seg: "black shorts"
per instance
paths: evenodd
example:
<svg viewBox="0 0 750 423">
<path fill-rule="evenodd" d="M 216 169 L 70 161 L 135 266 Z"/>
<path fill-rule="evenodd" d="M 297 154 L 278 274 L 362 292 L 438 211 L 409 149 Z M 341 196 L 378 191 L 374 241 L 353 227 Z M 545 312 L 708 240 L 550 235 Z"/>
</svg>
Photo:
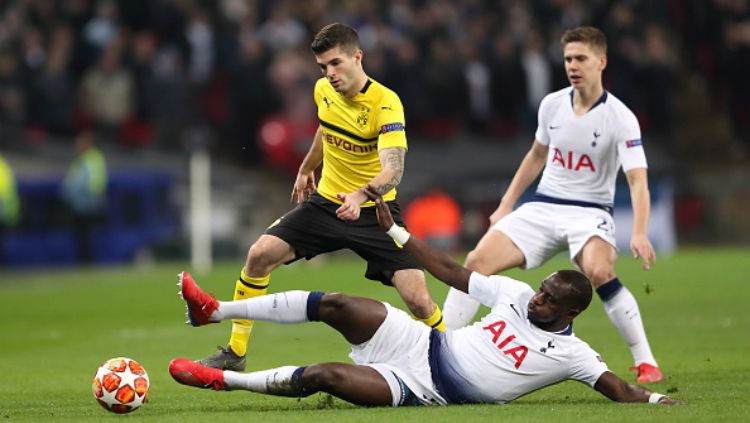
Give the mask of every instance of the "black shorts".
<svg viewBox="0 0 750 423">
<path fill-rule="evenodd" d="M 282 239 L 293 247 L 296 255 L 288 264 L 302 258 L 309 260 L 317 255 L 342 249 L 350 249 L 367 261 L 366 278 L 390 285 L 395 271 L 405 269 L 422 269 L 421 265 L 406 251 L 398 245 L 378 226 L 375 207 L 362 208 L 359 219 L 355 221 L 342 221 L 336 215 L 336 210 L 341 206 L 315 193 L 309 199 L 286 214 L 264 232 Z M 400 215 L 400 206 L 395 200 L 388 203 L 395 223 L 400 226 L 405 226 Z"/>
</svg>

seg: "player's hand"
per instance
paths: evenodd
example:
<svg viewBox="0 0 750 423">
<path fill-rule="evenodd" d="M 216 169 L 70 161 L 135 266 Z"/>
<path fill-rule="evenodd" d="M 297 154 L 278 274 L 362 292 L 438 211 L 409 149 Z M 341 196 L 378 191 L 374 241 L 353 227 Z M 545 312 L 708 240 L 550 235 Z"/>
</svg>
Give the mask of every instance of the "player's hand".
<svg viewBox="0 0 750 423">
<path fill-rule="evenodd" d="M 634 258 L 641 258 L 643 261 L 643 269 L 648 270 L 655 264 L 656 258 L 655 252 L 651 243 L 646 236 L 638 235 L 632 237 L 630 245 Z"/>
<path fill-rule="evenodd" d="M 314 171 L 306 173 L 301 172 L 297 175 L 291 194 L 290 202 L 299 204 L 303 202 L 307 199 L 314 193 L 316 188 Z"/>
<path fill-rule="evenodd" d="M 379 226 L 386 231 L 391 228 L 394 223 L 392 215 L 388 206 L 385 201 L 383 201 L 382 197 L 375 189 L 372 185 L 369 184 L 364 187 L 364 192 L 367 197 L 376 204 L 376 213 Z"/>
<path fill-rule="evenodd" d="M 353 221 L 358 219 L 360 215 L 360 205 L 368 199 L 362 190 L 357 190 L 351 193 L 338 193 L 336 197 L 344 203 L 336 210 L 337 217 L 342 220 L 347 221 Z"/>
<path fill-rule="evenodd" d="M 492 226 L 504 217 L 512 212 L 513 209 L 512 206 L 506 206 L 501 202 L 497 209 L 490 215 L 489 219 L 490 223 L 490 227 Z"/>
<path fill-rule="evenodd" d="M 671 405 L 682 405 L 683 403 L 682 401 L 673 399 L 667 396 L 664 396 L 659 399 L 658 404 Z"/>
</svg>

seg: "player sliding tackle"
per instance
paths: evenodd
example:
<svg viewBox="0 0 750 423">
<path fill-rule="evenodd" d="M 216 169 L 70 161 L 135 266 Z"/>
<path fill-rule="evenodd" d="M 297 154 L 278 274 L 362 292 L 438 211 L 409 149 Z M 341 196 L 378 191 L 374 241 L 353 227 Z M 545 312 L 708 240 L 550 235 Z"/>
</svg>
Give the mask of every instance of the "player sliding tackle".
<svg viewBox="0 0 750 423">
<path fill-rule="evenodd" d="M 321 363 L 302 367 L 288 366 L 245 374 L 206 367 L 186 359 L 174 359 L 168 370 L 177 382 L 191 386 L 221 390 L 241 389 L 278 396 L 304 397 L 317 392 L 326 392 L 355 404 L 368 406 L 441 405 L 456 403 L 504 403 L 545 386 L 568 379 L 581 380 L 614 401 L 674 404 L 678 401 L 639 386 L 628 384 L 610 371 L 595 351 L 572 333 L 572 320 L 588 306 L 592 297 L 590 282 L 581 272 L 561 269 L 544 279 L 536 293 L 524 283 L 503 276 L 485 276 L 462 267 L 446 254 L 431 247 L 394 224 L 389 208 L 369 185 L 365 191 L 376 204 L 379 225 L 396 241 L 422 262 L 428 271 L 448 285 L 468 294 L 492 309 L 479 323 L 447 333 L 437 331 L 413 320 L 408 314 L 385 303 L 365 298 L 317 292 L 292 291 L 238 301 L 220 302 L 203 292 L 185 271 L 179 275 L 181 294 L 187 305 L 189 323 L 198 326 L 230 319 L 248 319 L 287 323 L 322 321 L 342 334 L 351 345 L 353 363 Z"/>
</svg>

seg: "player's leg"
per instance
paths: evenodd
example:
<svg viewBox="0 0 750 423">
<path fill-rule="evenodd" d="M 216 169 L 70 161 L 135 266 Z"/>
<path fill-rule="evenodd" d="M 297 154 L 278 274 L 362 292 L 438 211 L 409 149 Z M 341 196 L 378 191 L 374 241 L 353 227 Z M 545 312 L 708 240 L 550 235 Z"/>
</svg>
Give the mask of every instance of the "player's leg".
<svg viewBox="0 0 750 423">
<path fill-rule="evenodd" d="M 414 321 L 404 312 L 374 300 L 338 294 L 324 294 L 320 292 L 291 291 L 238 301 L 219 302 L 201 290 L 184 271 L 180 276 L 181 294 L 187 304 L 191 320 L 196 326 L 233 318 L 240 318 L 287 323 L 300 323 L 310 321 L 322 321 L 341 333 L 352 346 L 352 358 L 359 364 L 400 362 L 409 357 L 413 360 L 425 360 L 430 338 L 424 335 L 428 328 Z M 226 389 L 243 389 L 276 395 L 303 396 L 323 390 L 355 404 L 368 405 L 403 405 L 415 403 L 417 399 L 400 379 L 390 370 L 376 372 L 368 367 L 331 363 L 304 368 L 289 366 L 246 374 L 206 367 L 188 360 L 176 359 L 170 365 L 170 374 L 179 382 L 188 385 L 219 390 Z"/>
<path fill-rule="evenodd" d="M 238 300 L 264 295 L 268 289 L 271 271 L 280 265 L 303 257 L 310 258 L 318 254 L 339 248 L 336 239 L 341 223 L 335 216 L 335 211 L 325 211 L 323 207 L 312 203 L 316 201 L 324 201 L 320 196 L 313 196 L 311 200 L 298 206 L 273 223 L 249 250 L 246 262 L 236 283 L 233 299 Z M 233 370 L 244 370 L 245 354 L 252 327 L 252 321 L 238 319 L 232 326 L 232 332 L 228 348 L 219 351 L 213 356 L 201 361 L 204 365 Z M 331 208 L 336 206 L 332 203 L 327 207 Z"/>
<path fill-rule="evenodd" d="M 381 302 L 366 298 L 354 297 L 336 293 L 330 294 L 297 290 L 241 300 L 222 302 L 215 299 L 203 291 L 186 271 L 178 276 L 179 293 L 185 302 L 187 308 L 188 322 L 194 326 L 199 326 L 231 319 L 241 319 L 267 321 L 288 324 L 321 321 L 329 325 L 343 335 L 349 343 L 356 345 L 369 341 L 388 315 L 385 305 Z"/>
<path fill-rule="evenodd" d="M 512 268 L 524 265 L 525 257 L 523 253 L 505 233 L 493 226 L 485 234 L 475 247 L 467 256 L 464 267 L 485 275 L 491 275 Z M 479 302 L 473 299 L 467 294 L 451 287 L 444 303 L 444 316 L 447 329 L 457 329 L 471 322 L 479 307 Z"/>
<path fill-rule="evenodd" d="M 235 284 L 233 300 L 241 300 L 261 296 L 267 293 L 271 271 L 280 265 L 294 258 L 294 250 L 288 243 L 276 236 L 264 234 L 249 249 L 246 262 Z M 198 361 L 203 365 L 217 368 L 241 371 L 245 369 L 247 346 L 253 325 L 253 320 L 239 319 L 233 321 L 228 348 L 219 350 L 215 354 Z"/>
<path fill-rule="evenodd" d="M 616 250 L 612 245 L 598 236 L 594 236 L 588 240 L 581 251 L 577 256 L 577 262 L 585 274 L 589 277 L 601 299 L 606 312 L 610 319 L 629 346 L 639 373 L 638 382 L 653 382 L 660 381 L 662 377 L 648 341 L 637 302 L 634 296 L 621 282 L 615 273 Z"/>
<path fill-rule="evenodd" d="M 445 331 L 442 313 L 439 307 L 433 300 L 427 288 L 424 272 L 419 269 L 402 269 L 396 271 L 392 279 L 392 283 L 408 308 L 415 317 L 427 325 L 438 330 Z"/>
<path fill-rule="evenodd" d="M 305 397 L 318 392 L 325 392 L 357 405 L 370 406 L 387 406 L 393 404 L 391 389 L 388 383 L 380 373 L 371 367 L 344 363 L 323 363 L 311 365 L 306 367 L 288 366 L 247 373 L 228 371 L 206 367 L 192 361 L 183 359 L 175 359 L 170 363 L 169 370 L 173 378 L 178 382 L 186 385 L 217 390 L 243 390 L 277 396 L 298 397 Z"/>
<path fill-rule="evenodd" d="M 414 360 L 424 360 L 428 346 L 424 332 L 429 329 L 410 319 L 405 313 L 374 300 L 338 294 L 325 294 L 317 292 L 291 291 L 238 301 L 219 302 L 201 290 L 186 272 L 181 277 L 181 292 L 192 315 L 201 324 L 235 318 L 242 318 L 287 323 L 300 323 L 310 321 L 322 321 L 341 333 L 352 346 L 352 357 L 359 363 L 380 363 L 411 356 Z M 286 366 L 247 374 L 206 367 L 186 359 L 175 359 L 170 364 L 169 371 L 173 378 L 180 383 L 192 386 L 219 390 L 241 389 L 274 395 L 299 397 L 322 391 L 359 405 L 378 406 L 411 404 L 417 400 L 392 371 L 378 371 L 368 366 L 337 363 L 318 364 L 307 367 Z M 417 344 L 421 345 L 420 354 L 408 354 Z"/>
</svg>

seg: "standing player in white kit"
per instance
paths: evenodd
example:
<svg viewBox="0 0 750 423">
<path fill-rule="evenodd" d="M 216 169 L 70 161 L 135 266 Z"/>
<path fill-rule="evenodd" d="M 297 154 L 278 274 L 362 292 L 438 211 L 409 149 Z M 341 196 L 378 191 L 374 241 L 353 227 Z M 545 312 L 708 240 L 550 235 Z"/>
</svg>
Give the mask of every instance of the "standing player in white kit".
<svg viewBox="0 0 750 423">
<path fill-rule="evenodd" d="M 630 247 L 634 256 L 643 259 L 645 271 L 655 262 L 655 254 L 647 235 L 650 202 L 647 178 L 647 165 L 638 122 L 634 114 L 618 99 L 602 87 L 602 72 L 607 64 L 605 35 L 594 27 L 579 27 L 568 31 L 562 37 L 565 68 L 571 87 L 547 95 L 541 102 L 538 113 L 538 126 L 532 147 L 523 160 L 497 209 L 490 217 L 491 227 L 467 257 L 466 267 L 482 274 L 493 274 L 515 267 L 536 268 L 567 245 L 572 260 L 591 280 L 610 319 L 630 347 L 638 374 L 637 382 L 657 382 L 664 379 L 648 343 L 636 299 L 615 275 L 616 246 L 612 210 L 617 172 L 621 164 L 630 189 L 634 218 Z M 456 330 L 471 321 L 479 306 L 478 302 L 456 289 L 451 289 L 444 305 L 444 317 L 447 328 Z M 543 170 L 542 178 L 532 200 L 513 211 L 516 201 Z"/>
</svg>

